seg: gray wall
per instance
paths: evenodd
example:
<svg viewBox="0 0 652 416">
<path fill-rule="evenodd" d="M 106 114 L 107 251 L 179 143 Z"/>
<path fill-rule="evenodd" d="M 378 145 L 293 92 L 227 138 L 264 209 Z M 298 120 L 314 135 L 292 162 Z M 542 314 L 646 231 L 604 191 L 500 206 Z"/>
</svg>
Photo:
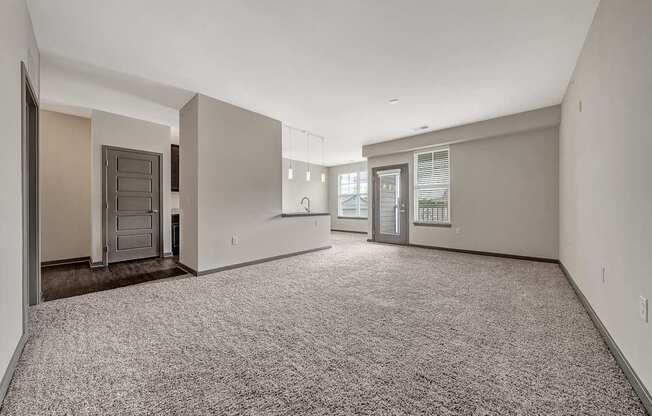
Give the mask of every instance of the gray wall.
<svg viewBox="0 0 652 416">
<path fill-rule="evenodd" d="M 413 244 L 557 259 L 558 253 L 558 127 L 548 127 L 525 132 L 518 132 L 495 137 L 455 143 L 450 145 L 451 181 L 451 228 L 413 225 L 413 151 L 368 158 L 369 176 L 373 167 L 405 163 L 409 164 L 410 180 L 410 243 Z M 519 125 L 517 116 L 510 117 Z M 371 234 L 372 225 L 369 221 L 368 228 Z M 525 112 L 524 117 L 532 116 Z"/>
<path fill-rule="evenodd" d="M 41 230 L 41 261 L 50 261 L 90 256 L 91 246 L 91 220 L 90 195 L 91 173 L 90 165 L 91 127 L 91 119 L 48 111 L 40 111 L 40 150 L 39 159 Z"/>
<path fill-rule="evenodd" d="M 171 138 L 170 127 L 101 111 L 93 110 L 91 126 L 91 241 L 92 248 L 91 255 L 93 263 L 102 261 L 102 191 L 101 182 L 103 165 L 101 159 L 103 145 L 154 152 L 163 154 L 162 165 L 163 173 L 161 177 L 162 185 L 163 204 L 161 211 L 163 222 L 163 238 L 164 252 L 171 253 L 170 172 L 170 151 Z"/>
<path fill-rule="evenodd" d="M 398 139 L 363 146 L 363 156 L 368 158 L 415 150 L 428 147 L 456 143 L 493 137 L 497 137 L 559 126 L 561 116 L 560 105 L 554 106 L 492 119 L 469 124 Z"/>
<path fill-rule="evenodd" d="M 180 154 L 179 176 L 180 248 L 179 258 L 181 263 L 193 269 L 198 271 L 198 202 L 197 198 L 198 186 L 198 134 L 199 96 L 196 95 L 184 105 L 180 112 L 179 150 Z"/>
<path fill-rule="evenodd" d="M 369 227 L 368 223 L 368 219 L 350 219 L 338 218 L 338 175 L 347 173 L 367 171 L 367 161 L 355 163 L 335 166 L 329 168 L 328 194 L 329 196 L 329 211 L 331 214 L 331 229 L 336 230 L 358 232 L 367 232 Z"/>
<path fill-rule="evenodd" d="M 294 161 L 283 157 L 282 164 L 282 176 L 283 212 L 303 212 L 304 210 L 300 205 L 301 200 L 305 195 L 310 198 L 312 212 L 328 212 L 328 168 L 315 164 L 309 164 L 311 171 L 311 180 L 306 182 L 306 172 L 308 168 L 307 162 L 298 161 Z M 288 169 L 293 161 L 293 179 L 288 179 Z M 321 173 L 326 174 L 327 182 L 322 184 L 321 180 Z"/>
<path fill-rule="evenodd" d="M 648 0 L 602 0 L 563 103 L 562 121 L 560 131 L 560 258 L 648 390 L 652 390 L 652 323 L 645 323 L 639 318 L 638 305 L 640 295 L 652 302 L 652 257 L 649 252 L 652 245 L 652 162 L 652 73 L 652 2 Z M 602 283 L 602 267 L 606 267 L 606 280 Z"/>
<path fill-rule="evenodd" d="M 27 63 L 29 75 L 38 95 L 39 91 L 39 54 L 27 8 L 23 0 L 2 0 L 0 4 L 0 49 L 2 56 L 0 60 L 0 125 L 2 126 L 0 160 L 0 175 L 3 185 L 2 199 L 0 205 L 0 233 L 3 237 L 0 242 L 0 340 L 0 378 L 4 375 L 22 334 L 23 312 L 22 265 L 23 261 L 22 242 L 22 172 L 21 159 L 22 155 L 21 118 L 21 81 L 20 61 Z"/>
<path fill-rule="evenodd" d="M 196 201 L 185 201 L 183 188 L 181 203 L 182 216 L 189 210 L 197 210 L 197 270 L 202 271 L 265 258 L 326 246 L 330 244 L 330 218 L 326 216 L 301 218 L 281 218 L 282 206 L 282 184 L 281 125 L 278 121 L 203 95 L 197 95 L 197 138 L 194 149 L 183 150 L 198 154 L 196 166 L 182 166 L 184 174 L 195 175 L 197 186 Z M 186 140 L 186 125 L 182 117 L 181 146 L 193 146 L 192 141 Z M 237 236 L 238 244 L 232 244 L 232 236 Z M 187 164 L 182 157 L 181 164 Z"/>
</svg>

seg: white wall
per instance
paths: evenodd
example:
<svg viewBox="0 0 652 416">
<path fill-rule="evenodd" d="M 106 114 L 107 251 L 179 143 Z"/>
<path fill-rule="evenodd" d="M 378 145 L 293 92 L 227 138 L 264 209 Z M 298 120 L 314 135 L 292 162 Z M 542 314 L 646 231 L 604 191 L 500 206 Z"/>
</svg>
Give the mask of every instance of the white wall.
<svg viewBox="0 0 652 416">
<path fill-rule="evenodd" d="M 369 219 L 356 219 L 338 218 L 338 175 L 355 172 L 368 171 L 367 161 L 329 167 L 328 193 L 329 203 L 329 211 L 331 214 L 331 229 L 336 230 L 358 232 L 362 232 L 367 233 L 369 226 Z"/>
<path fill-rule="evenodd" d="M 327 246 L 330 242 L 330 216 L 296 218 L 282 218 L 282 187 L 281 122 L 206 96 L 199 95 L 182 110 L 181 126 L 182 172 L 193 175 L 185 158 L 186 152 L 198 156 L 195 166 L 197 189 L 196 201 L 185 201 L 185 193 L 182 189 L 181 217 L 197 209 L 197 271 L 203 271 L 245 262 Z M 184 117 L 191 123 L 194 118 L 194 106 L 198 109 L 196 143 L 193 143 L 193 127 L 187 127 Z M 238 245 L 232 244 L 232 236 L 237 236 Z M 193 182 L 192 178 L 187 178 L 182 183 Z M 183 254 L 184 242 L 182 238 L 181 249 Z"/>
<path fill-rule="evenodd" d="M 39 54 L 30 19 L 24 0 L 2 0 L 0 4 L 0 123 L 2 127 L 0 161 L 0 175 L 3 185 L 2 198 L 0 202 L 0 262 L 0 358 L 0 377 L 4 375 L 23 331 L 22 225 L 21 108 L 21 77 L 20 62 L 23 61 L 27 64 L 30 77 L 37 94 L 39 89 Z"/>
<path fill-rule="evenodd" d="M 652 323 L 645 323 L 639 319 L 638 308 L 639 295 L 652 302 L 652 214 L 652 162 L 652 74 L 652 2 L 648 0 L 602 0 L 563 103 L 562 121 L 560 129 L 560 258 L 648 390 L 652 390 Z M 602 283 L 602 267 L 606 267 L 606 282 Z"/>
<path fill-rule="evenodd" d="M 310 199 L 311 209 L 312 212 L 328 212 L 328 168 L 323 166 L 283 158 L 282 163 L 282 188 L 283 202 L 282 211 L 289 213 L 306 211 L 300 205 L 301 200 L 305 195 Z M 288 179 L 288 168 L 293 165 L 293 179 Z M 311 175 L 311 181 L 306 181 L 306 172 L 310 165 Z M 322 183 L 321 179 L 322 172 L 326 175 L 327 182 Z M 303 206 L 308 206 L 305 202 Z"/>
<path fill-rule="evenodd" d="M 409 165 L 410 182 L 409 241 L 413 244 L 527 256 L 558 259 L 558 128 L 552 127 L 485 139 L 468 141 L 450 145 L 451 187 L 451 228 L 413 225 L 414 218 L 413 165 L 414 151 L 369 158 L 368 162 L 370 179 L 372 168 L 389 165 L 405 163 Z M 371 220 L 367 227 L 371 235 L 372 225 Z M 372 185 L 369 197 L 373 198 Z"/>
<path fill-rule="evenodd" d="M 165 254 L 171 252 L 170 178 L 170 154 L 171 134 L 169 126 L 162 125 L 95 110 L 92 113 L 91 140 L 91 226 L 92 248 L 91 255 L 93 263 L 102 261 L 102 164 L 101 160 L 102 146 L 105 145 L 154 152 L 163 154 L 163 173 L 162 178 L 163 206 L 161 210 L 163 221 L 163 241 Z"/>
<path fill-rule="evenodd" d="M 91 245 L 90 170 L 91 120 L 84 118 L 48 111 L 40 111 L 40 141 L 39 158 L 41 229 L 41 261 L 50 261 L 90 256 Z"/>
</svg>

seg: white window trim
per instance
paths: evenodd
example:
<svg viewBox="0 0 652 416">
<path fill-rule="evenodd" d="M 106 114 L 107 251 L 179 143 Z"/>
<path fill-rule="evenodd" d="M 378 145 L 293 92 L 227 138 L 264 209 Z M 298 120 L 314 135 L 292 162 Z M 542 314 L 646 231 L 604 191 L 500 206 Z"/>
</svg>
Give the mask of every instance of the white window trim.
<svg viewBox="0 0 652 416">
<path fill-rule="evenodd" d="M 414 165 L 413 172 L 413 220 L 414 224 L 435 225 L 450 226 L 452 222 L 451 200 L 452 164 L 450 146 L 442 146 L 440 147 L 432 148 L 425 150 L 414 151 L 413 164 Z M 418 173 L 418 155 L 423 154 L 437 152 L 442 152 L 447 150 L 448 154 L 448 171 L 449 169 L 448 187 L 447 191 L 448 195 L 447 204 L 448 218 L 448 222 L 426 222 L 418 221 L 417 177 Z"/>
<path fill-rule="evenodd" d="M 356 192 L 352 194 L 343 194 L 346 195 L 360 195 L 360 173 L 367 171 L 355 171 L 349 172 L 341 173 L 337 175 L 337 185 L 338 189 L 337 196 L 337 214 L 338 218 L 348 219 L 346 218 L 355 219 L 368 219 L 368 215 L 366 216 L 359 215 L 355 216 L 346 216 L 342 214 L 341 207 L 341 176 L 347 175 L 356 174 Z M 367 174 L 367 201 L 369 196 L 369 179 Z M 367 202 L 367 209 L 369 209 L 369 203 Z M 358 205 L 358 211 L 360 211 L 360 207 Z"/>
</svg>

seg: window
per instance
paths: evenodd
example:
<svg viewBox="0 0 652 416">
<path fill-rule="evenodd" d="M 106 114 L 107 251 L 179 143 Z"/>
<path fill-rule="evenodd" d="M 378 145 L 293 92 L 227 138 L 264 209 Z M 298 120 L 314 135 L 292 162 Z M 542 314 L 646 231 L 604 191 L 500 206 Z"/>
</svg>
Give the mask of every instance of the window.
<svg viewBox="0 0 652 416">
<path fill-rule="evenodd" d="M 448 148 L 431 151 L 415 153 L 415 209 L 414 218 L 416 223 L 439 224 L 450 224 L 450 173 L 449 152 Z"/>
<path fill-rule="evenodd" d="M 367 171 L 356 172 L 338 175 L 338 216 L 342 217 L 363 218 L 367 218 L 368 214 L 368 186 Z"/>
</svg>

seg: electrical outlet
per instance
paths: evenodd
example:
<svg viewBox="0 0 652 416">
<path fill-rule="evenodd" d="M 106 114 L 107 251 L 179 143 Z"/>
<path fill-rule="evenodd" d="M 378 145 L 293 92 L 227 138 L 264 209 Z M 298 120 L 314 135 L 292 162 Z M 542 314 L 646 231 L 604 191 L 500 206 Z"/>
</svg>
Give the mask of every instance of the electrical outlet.
<svg viewBox="0 0 652 416">
<path fill-rule="evenodd" d="M 317 221 L 315 218 L 314 223 L 315 228 L 319 227 L 318 226 L 318 219 Z"/>
<path fill-rule="evenodd" d="M 232 245 L 238 245 L 239 241 L 238 236 L 234 236 L 236 235 L 232 236 Z"/>
<path fill-rule="evenodd" d="M 455 231 L 456 234 L 460 234 L 461 232 L 461 227 L 457 227 L 456 226 Z"/>
<path fill-rule="evenodd" d="M 643 322 L 647 323 L 648 321 L 648 301 L 645 297 L 641 296 L 640 295 L 639 304 L 639 312 L 640 318 Z"/>
<path fill-rule="evenodd" d="M 606 271 L 606 269 L 603 265 L 602 270 L 602 282 L 603 284 L 606 283 L 606 275 L 605 277 Z"/>
</svg>

